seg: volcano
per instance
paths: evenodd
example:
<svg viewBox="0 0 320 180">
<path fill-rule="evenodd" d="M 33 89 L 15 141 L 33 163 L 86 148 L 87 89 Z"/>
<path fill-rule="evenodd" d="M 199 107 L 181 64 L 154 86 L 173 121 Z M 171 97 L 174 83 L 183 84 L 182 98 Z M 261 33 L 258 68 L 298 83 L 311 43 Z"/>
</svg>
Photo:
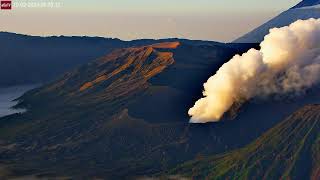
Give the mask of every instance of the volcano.
<svg viewBox="0 0 320 180">
<path fill-rule="evenodd" d="M 41 87 L 28 92 L 20 98 L 18 106 L 28 109 L 26 113 L 9 116 L 1 119 L 0 124 L 0 154 L 0 166 L 4 168 L 6 173 L 0 175 L 4 179 L 31 175 L 49 177 L 65 176 L 77 179 L 90 179 L 94 177 L 100 177 L 108 179 L 121 179 L 160 171 L 192 158 L 209 144 L 198 140 L 205 134 L 202 128 L 189 128 L 187 110 L 192 103 L 194 94 L 201 93 L 201 84 L 214 71 L 235 54 L 243 51 L 222 43 L 198 45 L 180 42 L 168 42 L 117 49 L 99 58 L 68 72 L 56 80 Z M 222 151 L 225 147 L 217 138 L 211 137 L 205 141 L 217 141 L 211 146 L 216 146 L 215 151 Z M 200 143 L 199 148 L 188 149 L 189 144 Z"/>
<path fill-rule="evenodd" d="M 248 33 L 234 41 L 236 43 L 259 43 L 263 41 L 264 37 L 264 36 L 268 34 L 270 29 L 276 27 L 281 27 L 286 26 L 294 22 L 299 19 L 304 20 L 311 18 L 320 18 L 320 1 L 318 0 L 304 0 L 295 6 L 284 12 L 267 22 Z"/>
</svg>

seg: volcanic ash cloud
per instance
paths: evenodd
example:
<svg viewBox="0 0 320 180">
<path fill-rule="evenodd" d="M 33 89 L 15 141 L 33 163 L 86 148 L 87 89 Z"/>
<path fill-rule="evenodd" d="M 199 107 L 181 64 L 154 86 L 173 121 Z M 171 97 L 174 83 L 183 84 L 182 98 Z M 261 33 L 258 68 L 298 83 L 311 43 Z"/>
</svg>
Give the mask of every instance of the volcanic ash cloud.
<svg viewBox="0 0 320 180">
<path fill-rule="evenodd" d="M 260 44 L 261 50 L 251 49 L 242 55 L 236 55 L 219 69 L 214 76 L 210 77 L 204 85 L 204 97 L 198 100 L 192 108 L 188 112 L 191 117 L 190 123 L 218 122 L 225 112 L 229 110 L 232 105 L 236 103 L 240 103 L 254 97 L 265 97 L 271 95 L 283 95 L 292 94 L 297 95 L 302 93 L 307 89 L 319 83 L 320 77 L 320 19 L 310 19 L 308 20 L 299 20 L 286 27 L 271 29 L 269 34 L 265 36 L 264 41 Z"/>
</svg>

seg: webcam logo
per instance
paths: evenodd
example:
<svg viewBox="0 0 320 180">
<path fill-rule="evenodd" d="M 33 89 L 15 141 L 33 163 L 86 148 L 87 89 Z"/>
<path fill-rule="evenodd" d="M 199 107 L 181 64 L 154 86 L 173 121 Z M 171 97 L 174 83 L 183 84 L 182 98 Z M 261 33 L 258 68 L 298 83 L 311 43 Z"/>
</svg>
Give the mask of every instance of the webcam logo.
<svg viewBox="0 0 320 180">
<path fill-rule="evenodd" d="M 12 8 L 12 2 L 10 1 L 1 1 L 1 10 L 11 10 Z"/>
</svg>

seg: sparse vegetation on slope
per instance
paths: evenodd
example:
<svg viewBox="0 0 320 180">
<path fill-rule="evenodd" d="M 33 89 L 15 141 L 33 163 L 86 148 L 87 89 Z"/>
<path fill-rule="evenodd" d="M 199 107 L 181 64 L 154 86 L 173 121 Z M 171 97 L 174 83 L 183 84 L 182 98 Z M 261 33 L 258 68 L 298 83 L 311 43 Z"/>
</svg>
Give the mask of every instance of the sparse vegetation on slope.
<svg viewBox="0 0 320 180">
<path fill-rule="evenodd" d="M 320 105 L 309 105 L 299 110 L 278 125 L 271 129 L 251 144 L 241 149 L 227 153 L 210 157 L 204 157 L 184 164 L 169 172 L 172 174 L 178 174 L 196 179 L 295 179 L 299 180 L 304 179 L 319 179 L 319 159 L 320 153 L 319 149 L 320 127 Z"/>
</svg>

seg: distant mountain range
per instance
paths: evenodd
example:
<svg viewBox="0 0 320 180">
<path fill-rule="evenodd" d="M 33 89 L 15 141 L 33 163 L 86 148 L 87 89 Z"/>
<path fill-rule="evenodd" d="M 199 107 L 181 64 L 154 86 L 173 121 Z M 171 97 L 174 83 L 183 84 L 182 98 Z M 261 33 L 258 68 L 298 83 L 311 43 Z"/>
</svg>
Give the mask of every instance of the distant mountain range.
<svg viewBox="0 0 320 180">
<path fill-rule="evenodd" d="M 91 37 L 44 37 L 30 36 L 11 33 L 1 32 L 0 35 L 0 86 L 8 86 L 24 84 L 40 83 L 44 83 L 55 78 L 62 73 L 73 68 L 78 65 L 88 62 L 88 59 L 93 59 L 103 55 L 104 53 L 109 52 L 110 49 L 124 46 L 123 42 L 117 39 L 108 39 Z"/>
<path fill-rule="evenodd" d="M 158 40 L 146 39 L 130 41 L 123 41 L 118 39 L 114 39 L 97 37 L 67 37 L 63 36 L 55 37 L 47 37 L 31 36 L 4 32 L 0 32 L 0 87 L 5 86 L 46 83 L 53 80 L 58 76 L 82 64 L 84 64 L 109 52 L 113 49 L 150 44 L 160 42 L 178 40 L 176 39 L 170 39 Z M 191 41 L 195 44 L 219 44 L 219 43 L 207 41 Z M 187 40 L 179 39 L 182 41 L 189 41 Z"/>
<path fill-rule="evenodd" d="M 282 13 L 276 17 L 267 22 L 241 37 L 235 40 L 234 43 L 258 43 L 262 41 L 265 35 L 269 34 L 269 29 L 276 27 L 281 27 L 286 26 L 292 23 L 297 20 L 301 19 L 303 20 L 311 18 L 320 18 L 320 1 L 318 0 L 304 0 L 292 8 Z"/>
</svg>

